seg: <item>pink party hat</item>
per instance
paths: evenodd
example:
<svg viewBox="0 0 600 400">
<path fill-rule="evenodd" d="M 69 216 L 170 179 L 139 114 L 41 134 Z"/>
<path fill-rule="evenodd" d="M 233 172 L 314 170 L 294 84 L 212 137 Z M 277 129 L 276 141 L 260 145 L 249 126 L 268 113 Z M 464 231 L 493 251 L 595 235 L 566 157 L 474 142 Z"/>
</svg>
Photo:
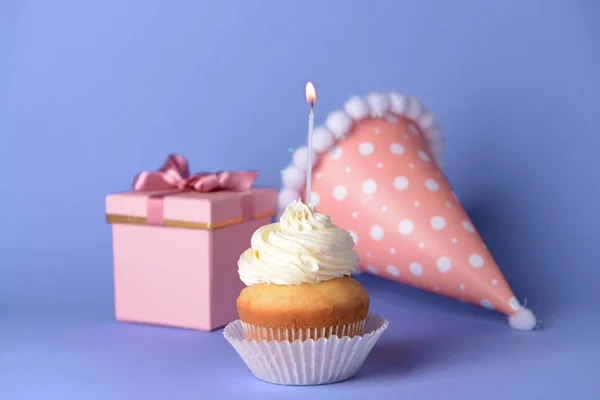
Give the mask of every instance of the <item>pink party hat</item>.
<svg viewBox="0 0 600 400">
<path fill-rule="evenodd" d="M 352 234 L 363 271 L 500 312 L 508 316 L 510 325 L 518 330 L 533 330 L 537 324 L 534 315 L 518 301 L 441 170 L 443 144 L 433 115 L 414 98 L 395 93 L 385 94 L 373 93 L 363 98 L 353 98 L 346 102 L 344 109 L 329 113 L 324 127 L 315 129 L 313 137 L 311 201 L 319 211 L 330 215 L 334 223 Z M 307 147 L 301 147 L 294 152 L 292 164 L 282 171 L 283 187 L 279 194 L 279 205 L 282 209 L 293 200 L 304 197 L 303 188 L 306 179 Z"/>
</svg>

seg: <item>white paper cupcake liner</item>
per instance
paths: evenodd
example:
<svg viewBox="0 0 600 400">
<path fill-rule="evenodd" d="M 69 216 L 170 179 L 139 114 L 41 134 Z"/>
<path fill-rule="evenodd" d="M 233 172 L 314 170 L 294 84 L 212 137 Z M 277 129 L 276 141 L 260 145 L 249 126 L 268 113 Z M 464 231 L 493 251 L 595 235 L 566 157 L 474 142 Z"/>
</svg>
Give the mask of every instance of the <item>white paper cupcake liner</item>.
<svg viewBox="0 0 600 400">
<path fill-rule="evenodd" d="M 352 337 L 363 334 L 364 326 L 366 320 L 354 323 L 345 325 L 321 328 L 292 329 L 280 328 L 268 328 L 241 322 L 244 332 L 244 338 L 261 338 L 268 341 L 273 340 L 282 341 L 286 340 L 289 341 L 314 339 L 327 338 L 334 336 L 341 337 L 347 336 Z"/>
<path fill-rule="evenodd" d="M 252 373 L 259 379 L 266 382 L 285 385 L 317 385 L 328 384 L 343 381 L 351 378 L 356 374 L 377 341 L 389 325 L 387 319 L 375 314 L 369 314 L 364 327 L 364 334 L 360 336 L 338 338 L 334 336 L 328 338 L 288 341 L 264 341 L 246 340 L 243 326 L 240 320 L 236 320 L 225 327 L 224 336 L 242 358 Z"/>
</svg>

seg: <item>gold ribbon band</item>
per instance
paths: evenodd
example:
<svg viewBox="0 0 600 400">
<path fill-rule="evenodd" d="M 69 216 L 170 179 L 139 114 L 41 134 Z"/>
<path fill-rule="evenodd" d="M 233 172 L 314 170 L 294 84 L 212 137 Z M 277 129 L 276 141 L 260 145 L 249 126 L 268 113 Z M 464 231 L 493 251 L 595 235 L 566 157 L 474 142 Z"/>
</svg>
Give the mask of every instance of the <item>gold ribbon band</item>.
<svg viewBox="0 0 600 400">
<path fill-rule="evenodd" d="M 240 217 L 211 223 L 196 222 L 177 220 L 164 219 L 163 226 L 196 229 L 216 229 L 245 222 L 242 217 Z M 147 217 L 142 217 L 113 214 L 106 214 L 106 222 L 113 224 L 114 223 L 132 224 L 143 225 L 147 225 Z M 267 211 L 269 212 L 258 213 L 254 215 L 254 219 L 258 219 L 275 216 L 276 211 Z"/>
</svg>

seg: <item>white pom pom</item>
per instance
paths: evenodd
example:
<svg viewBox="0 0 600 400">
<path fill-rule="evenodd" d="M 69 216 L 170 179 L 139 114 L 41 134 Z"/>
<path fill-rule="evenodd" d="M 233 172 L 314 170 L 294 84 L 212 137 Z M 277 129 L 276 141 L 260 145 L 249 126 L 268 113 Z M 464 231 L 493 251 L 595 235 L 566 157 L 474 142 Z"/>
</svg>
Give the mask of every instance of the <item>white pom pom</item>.
<svg viewBox="0 0 600 400">
<path fill-rule="evenodd" d="M 306 146 L 302 146 L 295 151 L 293 155 L 293 164 L 298 168 L 305 171 L 307 168 L 307 158 L 308 152 Z M 317 157 L 313 150 L 311 157 L 311 163 L 313 167 L 316 163 Z"/>
<path fill-rule="evenodd" d="M 428 142 L 430 147 L 435 154 L 441 154 L 445 146 L 444 141 L 437 126 L 432 126 L 429 130 L 425 131 L 425 136 Z"/>
<path fill-rule="evenodd" d="M 420 103 L 417 99 L 413 97 L 409 97 L 408 100 L 407 108 L 405 114 L 407 117 L 411 119 L 416 121 L 418 119 L 422 112 L 422 107 Z"/>
<path fill-rule="evenodd" d="M 320 153 L 323 152 L 328 151 L 334 143 L 335 139 L 332 133 L 327 129 L 322 127 L 314 128 L 312 142 L 313 150 Z"/>
<path fill-rule="evenodd" d="M 279 192 L 278 199 L 278 208 L 281 209 L 285 209 L 292 201 L 300 199 L 300 194 L 298 191 L 290 189 L 284 188 Z"/>
<path fill-rule="evenodd" d="M 432 127 L 435 123 L 435 118 L 433 114 L 428 110 L 424 109 L 423 112 L 419 118 L 418 117 L 417 123 L 421 129 L 421 130 L 425 131 Z"/>
<path fill-rule="evenodd" d="M 534 315 L 529 309 L 522 307 L 517 314 L 513 315 L 509 317 L 509 323 L 510 327 L 516 330 L 527 331 L 531 331 L 536 327 L 537 323 L 536 317 Z"/>
<path fill-rule="evenodd" d="M 441 141 L 437 141 L 435 142 L 431 142 L 429 143 L 429 147 L 431 151 L 436 158 L 442 155 L 444 150 L 444 145 Z"/>
<path fill-rule="evenodd" d="M 398 115 L 404 115 L 407 108 L 407 97 L 399 93 L 388 93 L 389 103 L 389 110 Z"/>
<path fill-rule="evenodd" d="M 341 137 L 348 133 L 353 123 L 349 116 L 343 111 L 340 110 L 330 113 L 326 120 L 325 125 L 334 135 L 337 139 Z"/>
<path fill-rule="evenodd" d="M 283 170 L 281 174 L 282 174 L 282 182 L 284 187 L 292 189 L 297 190 L 301 189 L 304 185 L 306 181 L 306 173 L 302 170 L 296 167 L 297 166 L 290 165 Z"/>
<path fill-rule="evenodd" d="M 369 106 L 372 115 L 381 115 L 385 113 L 388 109 L 389 105 L 389 101 L 387 96 L 383 94 L 377 93 L 371 93 L 367 95 L 366 100 Z"/>
<path fill-rule="evenodd" d="M 437 140 L 441 140 L 441 133 L 439 127 L 440 126 L 434 125 L 424 131 L 424 133 L 427 139 L 436 141 Z"/>
<path fill-rule="evenodd" d="M 345 103 L 344 108 L 346 112 L 352 119 L 356 120 L 360 120 L 367 117 L 369 114 L 369 107 L 366 101 L 359 97 L 356 97 L 349 100 Z"/>
</svg>

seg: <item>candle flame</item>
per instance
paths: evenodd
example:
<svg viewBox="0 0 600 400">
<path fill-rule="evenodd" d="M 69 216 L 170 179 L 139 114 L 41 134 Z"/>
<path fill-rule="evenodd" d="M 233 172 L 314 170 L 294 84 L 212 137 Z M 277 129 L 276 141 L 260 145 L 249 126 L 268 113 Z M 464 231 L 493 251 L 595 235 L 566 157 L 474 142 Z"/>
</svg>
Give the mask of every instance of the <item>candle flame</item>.
<svg viewBox="0 0 600 400">
<path fill-rule="evenodd" d="M 312 106 L 315 103 L 316 99 L 316 91 L 314 85 L 309 80 L 306 85 L 306 102 Z"/>
</svg>

